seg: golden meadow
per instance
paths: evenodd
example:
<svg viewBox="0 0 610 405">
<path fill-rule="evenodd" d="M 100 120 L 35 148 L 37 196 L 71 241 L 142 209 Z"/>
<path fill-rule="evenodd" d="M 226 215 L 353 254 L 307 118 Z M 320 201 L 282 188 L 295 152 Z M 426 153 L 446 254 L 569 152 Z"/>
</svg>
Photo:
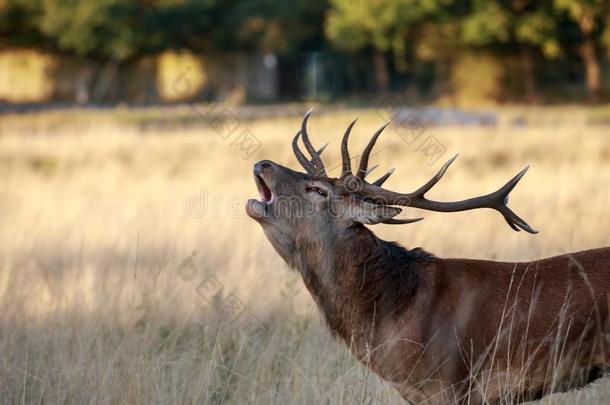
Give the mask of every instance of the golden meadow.
<svg viewBox="0 0 610 405">
<path fill-rule="evenodd" d="M 305 107 L 291 106 L 292 116 L 241 119 L 237 133 L 246 129 L 260 141 L 261 146 L 247 158 L 231 136 L 225 139 L 199 115 L 208 106 L 167 108 L 83 110 L 75 109 L 1 116 L 0 121 L 0 368 L 0 403 L 89 403 L 324 404 L 347 403 L 379 404 L 403 402 L 395 392 L 354 360 L 343 345 L 330 337 L 298 275 L 288 269 L 270 246 L 258 225 L 244 215 L 245 200 L 258 195 L 251 174 L 252 163 L 265 157 L 297 169 L 289 144 Z M 412 247 L 420 246 L 438 255 L 510 260 L 528 260 L 578 250 L 610 245 L 610 107 L 572 107 L 536 108 L 499 108 L 497 126 L 424 128 L 446 147 L 445 155 L 433 164 L 415 147 L 404 142 L 392 126 L 382 137 L 372 163 L 380 163 L 379 174 L 392 167 L 397 168 L 387 187 L 408 192 L 433 175 L 444 161 L 459 151 L 460 157 L 430 196 L 439 199 L 458 199 L 494 190 L 529 163 L 532 168 L 511 195 L 510 206 L 540 232 L 539 236 L 513 232 L 496 213 L 486 210 L 452 214 L 424 212 L 425 220 L 408 226 L 377 225 L 374 229 L 382 237 Z M 339 139 L 345 127 L 355 116 L 361 117 L 353 133 L 351 149 L 357 152 L 383 120 L 375 109 L 320 110 L 310 119 L 310 134 L 317 145 L 331 141 L 323 156 L 328 163 L 339 162 Z M 610 384 L 604 379 L 585 390 L 546 398 L 544 403 L 608 403 Z"/>
</svg>

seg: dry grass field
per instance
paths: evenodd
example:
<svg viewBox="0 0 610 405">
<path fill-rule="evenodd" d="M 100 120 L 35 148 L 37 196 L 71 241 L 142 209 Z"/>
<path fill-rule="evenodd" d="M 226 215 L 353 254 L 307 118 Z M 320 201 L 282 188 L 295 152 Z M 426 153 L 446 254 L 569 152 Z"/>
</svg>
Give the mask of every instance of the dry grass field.
<svg viewBox="0 0 610 405">
<path fill-rule="evenodd" d="M 242 120 L 238 132 L 246 129 L 260 140 L 262 146 L 246 159 L 231 135 L 225 139 L 185 106 L 167 126 L 155 111 L 86 111 L 72 110 L 0 116 L 0 368 L 0 403 L 353 404 L 403 403 L 395 391 L 355 361 L 341 342 L 331 339 L 298 275 L 288 269 L 270 246 L 258 225 L 244 214 L 245 200 L 258 195 L 251 174 L 252 164 L 263 157 L 297 169 L 289 144 L 300 123 L 300 116 Z M 379 174 L 392 167 L 397 168 L 387 187 L 408 192 L 430 177 L 446 159 L 459 151 L 460 157 L 430 196 L 439 199 L 457 199 L 494 190 L 529 163 L 532 168 L 512 194 L 510 206 L 541 233 L 537 235 L 513 232 L 497 213 L 485 210 L 453 214 L 424 212 L 425 220 L 408 226 L 377 225 L 374 229 L 383 239 L 396 240 L 408 247 L 421 246 L 439 256 L 524 260 L 610 245 L 610 126 L 598 115 L 610 112 L 565 108 L 523 110 L 503 109 L 496 126 L 425 128 L 447 148 L 444 156 L 432 165 L 417 148 L 404 142 L 392 126 L 382 137 L 372 163 L 380 163 Z M 383 120 L 373 109 L 313 113 L 309 131 L 315 143 L 332 142 L 323 154 L 328 164 L 339 161 L 340 136 L 351 119 L 360 115 L 350 147 L 357 152 Z M 610 403 L 610 382 L 606 379 L 580 391 L 546 398 L 543 403 Z M 525 125 L 511 125 L 512 116 L 520 114 L 527 118 Z"/>
</svg>

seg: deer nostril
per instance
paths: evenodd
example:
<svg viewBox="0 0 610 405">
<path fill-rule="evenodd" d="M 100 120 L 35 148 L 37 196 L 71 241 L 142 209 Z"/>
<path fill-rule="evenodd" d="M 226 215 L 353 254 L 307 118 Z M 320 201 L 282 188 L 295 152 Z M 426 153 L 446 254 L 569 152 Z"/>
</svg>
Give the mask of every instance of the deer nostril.
<svg viewBox="0 0 610 405">
<path fill-rule="evenodd" d="M 265 160 L 257 162 L 254 166 L 254 170 L 256 174 L 260 174 L 264 171 L 270 171 L 273 169 L 274 165 L 271 161 Z"/>
</svg>

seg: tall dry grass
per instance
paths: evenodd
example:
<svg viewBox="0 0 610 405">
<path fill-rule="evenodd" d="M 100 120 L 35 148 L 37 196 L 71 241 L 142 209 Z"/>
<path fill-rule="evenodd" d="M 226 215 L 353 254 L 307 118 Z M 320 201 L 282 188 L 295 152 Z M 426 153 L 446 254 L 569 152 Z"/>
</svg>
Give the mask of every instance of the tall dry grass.
<svg viewBox="0 0 610 405">
<path fill-rule="evenodd" d="M 271 118 L 241 122 L 263 143 L 261 149 L 245 160 L 238 149 L 207 126 L 141 127 L 119 118 L 98 119 L 94 113 L 66 112 L 3 117 L 0 121 L 0 324 L 0 403 L 250 403 L 254 404 L 365 403 L 403 403 L 393 389 L 366 371 L 326 332 L 313 303 L 296 274 L 288 270 L 269 245 L 257 224 L 244 216 L 243 203 L 257 193 L 250 174 L 252 163 L 264 157 L 297 168 L 288 144 L 299 124 L 299 118 Z M 496 212 L 479 211 L 455 214 L 425 213 L 426 220 L 413 225 L 374 227 L 378 235 L 409 247 L 422 246 L 438 255 L 514 260 L 526 260 L 610 244 L 610 134 L 607 127 L 582 124 L 558 125 L 545 121 L 543 109 L 538 124 L 517 128 L 501 122 L 497 127 L 427 128 L 447 147 L 446 158 L 459 151 L 461 156 L 430 196 L 440 199 L 457 199 L 496 189 L 529 162 L 531 170 L 511 195 L 511 207 L 542 233 L 535 236 L 511 231 Z M 425 156 L 390 130 L 381 139 L 375 161 L 397 170 L 387 187 L 410 191 L 431 176 L 443 161 L 428 166 Z M 354 115 L 360 116 L 351 147 L 358 150 L 382 120 L 373 110 L 313 115 L 310 134 L 317 143 L 332 141 L 324 156 L 328 163 L 339 161 L 338 138 Z M 602 381 L 585 390 L 546 399 L 554 403 L 608 403 L 610 386 Z M 230 318 L 227 303 L 244 312 L 236 321 Z M 255 332 L 241 321 L 249 317 L 260 320 Z"/>
</svg>

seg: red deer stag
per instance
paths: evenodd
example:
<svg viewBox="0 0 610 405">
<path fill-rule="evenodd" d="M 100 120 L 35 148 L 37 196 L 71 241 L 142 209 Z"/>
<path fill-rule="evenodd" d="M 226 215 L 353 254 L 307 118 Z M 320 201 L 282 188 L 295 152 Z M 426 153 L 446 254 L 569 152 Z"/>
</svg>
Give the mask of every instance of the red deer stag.
<svg viewBox="0 0 610 405">
<path fill-rule="evenodd" d="M 397 219 L 402 206 L 442 212 L 455 212 L 488 207 L 499 212 L 513 230 L 537 233 L 507 206 L 508 195 L 525 173 L 527 167 L 494 193 L 455 202 L 440 202 L 426 198 L 426 194 L 442 177 L 456 157 L 450 159 L 432 179 L 412 193 L 404 194 L 381 188 L 391 172 L 372 182 L 365 181 L 370 154 L 385 125 L 375 133 L 363 152 L 356 173 L 352 172 L 347 140 L 355 121 L 348 126 L 342 140 L 342 175 L 338 178 L 328 177 L 319 151 L 312 146 L 307 131 L 308 112 L 292 142 L 293 151 L 306 173 L 297 172 L 268 160 L 254 164 L 254 177 L 263 201 L 251 199 L 247 205 L 247 213 L 261 225 L 266 236 L 282 258 L 299 272 L 334 335 L 340 336 L 358 359 L 395 387 L 405 399 L 414 403 L 513 403 L 540 398 L 546 394 L 584 386 L 608 372 L 609 357 L 606 353 L 609 336 L 610 248 L 597 249 L 530 262 L 498 262 L 483 260 L 438 258 L 418 248 L 410 250 L 378 238 L 364 225 L 410 223 L 421 219 Z M 300 137 L 311 158 L 307 158 L 297 145 Z"/>
</svg>

